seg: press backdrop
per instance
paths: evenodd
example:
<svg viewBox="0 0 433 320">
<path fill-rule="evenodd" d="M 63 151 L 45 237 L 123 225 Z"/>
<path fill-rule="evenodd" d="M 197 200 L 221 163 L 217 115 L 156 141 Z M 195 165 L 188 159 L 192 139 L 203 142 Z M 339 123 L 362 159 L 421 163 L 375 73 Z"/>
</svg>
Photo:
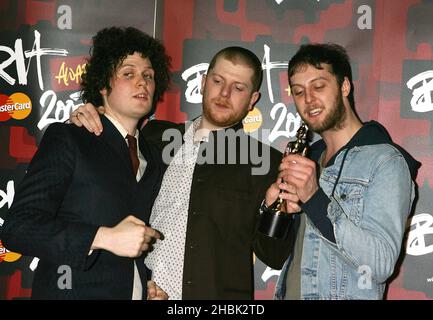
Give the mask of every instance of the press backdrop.
<svg viewBox="0 0 433 320">
<path fill-rule="evenodd" d="M 200 81 L 210 59 L 219 49 L 232 45 L 240 45 L 252 50 L 262 59 L 264 74 L 261 99 L 255 109 L 245 120 L 246 129 L 265 143 L 279 149 L 293 138 L 300 121 L 288 89 L 286 70 L 288 61 L 300 44 L 310 42 L 336 42 L 346 47 L 352 60 L 357 110 L 362 120 L 377 120 L 386 126 L 394 140 L 410 152 L 422 165 L 417 178 L 418 198 L 412 217 L 408 222 L 403 250 L 398 267 L 387 292 L 387 299 L 433 299 L 433 199 L 432 103 L 433 81 L 433 1 L 429 0 L 149 0 L 44 0 L 0 0 L 0 227 L 13 200 L 16 186 L 20 182 L 46 128 L 50 123 L 65 121 L 80 103 L 79 84 L 92 37 L 99 29 L 110 25 L 134 26 L 163 40 L 173 60 L 174 83 L 155 113 L 155 118 L 181 122 L 201 114 Z M 34 269 L 38 259 L 7 251 L 0 243 L 0 299 L 22 299 L 30 296 Z M 256 299 L 271 299 L 278 272 L 255 260 Z"/>
</svg>

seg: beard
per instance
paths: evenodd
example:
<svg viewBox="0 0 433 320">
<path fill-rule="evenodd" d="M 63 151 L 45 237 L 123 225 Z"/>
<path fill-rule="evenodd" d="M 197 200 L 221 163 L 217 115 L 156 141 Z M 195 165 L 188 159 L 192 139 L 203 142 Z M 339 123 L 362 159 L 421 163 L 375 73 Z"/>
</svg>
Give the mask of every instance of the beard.
<svg viewBox="0 0 433 320">
<path fill-rule="evenodd" d="M 337 95 L 336 100 L 333 104 L 331 109 L 329 109 L 329 112 L 325 118 L 321 123 L 311 123 L 303 118 L 309 129 L 319 134 L 323 133 L 324 131 L 331 130 L 335 130 L 340 129 L 342 124 L 346 117 L 346 112 L 341 92 Z"/>
<path fill-rule="evenodd" d="M 247 107 L 243 108 L 238 112 L 231 106 L 229 102 L 221 101 L 217 99 L 213 99 L 210 101 L 203 100 L 203 115 L 206 119 L 208 121 L 212 124 L 219 127 L 223 128 L 232 126 L 245 118 L 249 111 Z M 211 108 L 213 103 L 216 103 L 224 105 L 227 107 L 227 111 L 223 112 Z"/>
</svg>

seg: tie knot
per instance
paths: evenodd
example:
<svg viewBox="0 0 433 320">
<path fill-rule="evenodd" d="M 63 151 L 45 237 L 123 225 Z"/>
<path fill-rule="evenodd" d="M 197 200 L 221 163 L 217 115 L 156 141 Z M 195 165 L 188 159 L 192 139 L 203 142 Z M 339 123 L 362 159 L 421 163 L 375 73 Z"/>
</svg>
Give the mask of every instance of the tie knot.
<svg viewBox="0 0 433 320">
<path fill-rule="evenodd" d="M 138 170 L 139 165 L 139 161 L 137 151 L 137 140 L 135 137 L 128 134 L 127 134 L 126 138 L 128 141 L 128 147 L 132 165 L 134 175 L 136 175 Z"/>
<path fill-rule="evenodd" d="M 127 134 L 126 138 L 128 141 L 128 145 L 135 144 L 136 146 L 136 138 L 134 136 Z"/>
</svg>

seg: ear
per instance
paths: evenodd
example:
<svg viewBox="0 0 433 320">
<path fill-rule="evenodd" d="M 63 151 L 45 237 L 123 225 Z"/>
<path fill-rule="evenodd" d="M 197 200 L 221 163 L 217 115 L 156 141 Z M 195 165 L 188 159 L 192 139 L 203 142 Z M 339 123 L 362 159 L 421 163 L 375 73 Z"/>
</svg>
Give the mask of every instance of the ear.
<svg viewBox="0 0 433 320">
<path fill-rule="evenodd" d="M 249 111 L 253 110 L 254 106 L 259 100 L 261 96 L 260 92 L 257 91 L 253 93 L 250 99 L 249 107 L 248 108 Z"/>
<path fill-rule="evenodd" d="M 201 83 L 201 87 L 200 92 L 203 96 L 203 92 L 207 77 L 206 73 L 205 75 L 204 73 L 202 76 Z"/>
<path fill-rule="evenodd" d="M 349 79 L 346 77 L 345 76 L 343 82 L 341 86 L 342 95 L 345 97 L 349 96 L 351 89 L 351 85 Z"/>
<path fill-rule="evenodd" d="M 99 91 L 102 97 L 103 105 L 104 107 L 108 106 L 108 97 L 109 91 L 105 88 Z"/>
</svg>

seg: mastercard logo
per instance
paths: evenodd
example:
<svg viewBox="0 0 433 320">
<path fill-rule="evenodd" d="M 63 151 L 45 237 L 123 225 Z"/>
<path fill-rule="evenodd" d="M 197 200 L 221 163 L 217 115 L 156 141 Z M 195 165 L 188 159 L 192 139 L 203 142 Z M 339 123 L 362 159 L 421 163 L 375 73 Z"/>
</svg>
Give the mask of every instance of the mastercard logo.
<svg viewBox="0 0 433 320">
<path fill-rule="evenodd" d="M 0 93 L 0 121 L 7 121 L 12 118 L 16 120 L 21 120 L 26 118 L 31 113 L 32 107 L 32 103 L 30 99 L 26 94 L 22 93 L 15 93 L 9 96 Z"/>
<path fill-rule="evenodd" d="M 0 241 L 0 262 L 4 261 L 7 262 L 14 262 L 18 260 L 22 255 L 17 253 L 11 252 L 4 247 L 3 246 L 1 240 Z"/>
<path fill-rule="evenodd" d="M 263 120 L 262 114 L 261 113 L 259 109 L 255 107 L 254 109 L 250 111 L 244 119 L 243 121 L 244 129 L 245 132 L 249 133 L 253 132 L 257 130 L 261 127 Z"/>
</svg>

